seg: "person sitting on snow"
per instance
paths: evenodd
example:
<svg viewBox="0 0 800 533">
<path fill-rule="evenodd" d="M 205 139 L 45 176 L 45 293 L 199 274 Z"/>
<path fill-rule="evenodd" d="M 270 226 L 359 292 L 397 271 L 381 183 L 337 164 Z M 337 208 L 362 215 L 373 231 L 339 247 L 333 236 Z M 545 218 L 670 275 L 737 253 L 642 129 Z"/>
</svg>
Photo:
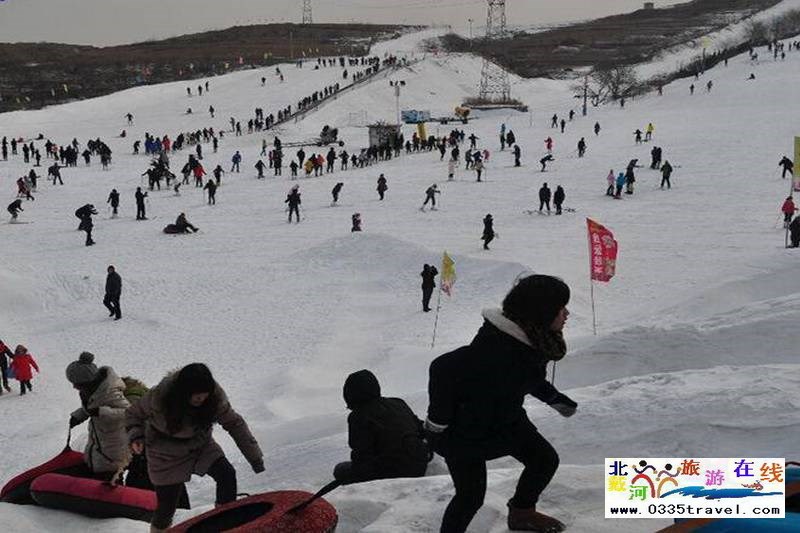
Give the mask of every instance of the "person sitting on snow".
<svg viewBox="0 0 800 533">
<path fill-rule="evenodd" d="M 356 483 L 372 480 L 405 477 L 424 477 L 430 455 L 424 438 L 423 424 L 404 401 L 398 398 L 388 398 L 381 396 L 380 384 L 374 374 L 368 370 L 361 370 L 348 376 L 343 387 L 343 396 L 350 413 L 348 417 L 348 442 L 351 449 L 351 460 L 337 464 L 334 470 L 334 478 L 343 484 Z"/>
</svg>

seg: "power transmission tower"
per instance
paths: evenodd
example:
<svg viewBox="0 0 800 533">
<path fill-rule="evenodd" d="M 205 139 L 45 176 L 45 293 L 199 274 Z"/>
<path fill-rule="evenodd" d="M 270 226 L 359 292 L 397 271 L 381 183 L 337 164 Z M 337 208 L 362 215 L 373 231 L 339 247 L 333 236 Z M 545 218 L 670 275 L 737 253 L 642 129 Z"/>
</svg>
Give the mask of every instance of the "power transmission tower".
<svg viewBox="0 0 800 533">
<path fill-rule="evenodd" d="M 479 90 L 479 99 L 484 100 L 507 102 L 510 98 L 510 81 L 506 70 L 488 59 L 484 59 Z M 488 8 L 485 40 L 506 39 L 506 14 L 505 10 L 506 0 L 488 0 Z M 505 43 L 503 43 L 503 55 L 505 55 Z"/>
<path fill-rule="evenodd" d="M 302 23 L 305 24 L 313 24 L 312 15 L 312 4 L 311 0 L 303 0 Z"/>
</svg>

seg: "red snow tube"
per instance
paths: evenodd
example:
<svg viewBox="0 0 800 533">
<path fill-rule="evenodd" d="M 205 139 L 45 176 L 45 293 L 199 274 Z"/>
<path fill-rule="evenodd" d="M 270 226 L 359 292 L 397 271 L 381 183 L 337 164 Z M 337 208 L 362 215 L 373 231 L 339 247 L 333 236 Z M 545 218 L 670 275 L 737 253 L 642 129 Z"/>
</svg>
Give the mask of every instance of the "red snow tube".
<svg viewBox="0 0 800 533">
<path fill-rule="evenodd" d="M 338 516 L 333 506 L 322 498 L 318 499 L 303 509 L 295 513 L 286 513 L 292 507 L 309 499 L 313 495 L 302 491 L 277 491 L 251 496 L 212 510 L 169 529 L 169 533 L 214 533 L 223 531 L 231 533 L 331 533 L 335 531 L 338 520 Z"/>
<path fill-rule="evenodd" d="M 6 484 L 0 492 L 0 502 L 19 504 L 33 504 L 35 503 L 30 494 L 30 485 L 36 478 L 44 474 L 50 473 L 67 468 L 74 467 L 83 463 L 83 454 L 79 452 L 67 448 L 54 458 L 43 464 L 29 470 L 15 477 Z"/>
<path fill-rule="evenodd" d="M 98 480 L 68 476 L 60 474 L 45 474 L 35 479 L 29 488 L 35 502 L 44 507 L 64 510 L 98 518 L 127 518 L 149 522 L 157 505 L 156 492 L 123 486 L 113 486 Z"/>
</svg>

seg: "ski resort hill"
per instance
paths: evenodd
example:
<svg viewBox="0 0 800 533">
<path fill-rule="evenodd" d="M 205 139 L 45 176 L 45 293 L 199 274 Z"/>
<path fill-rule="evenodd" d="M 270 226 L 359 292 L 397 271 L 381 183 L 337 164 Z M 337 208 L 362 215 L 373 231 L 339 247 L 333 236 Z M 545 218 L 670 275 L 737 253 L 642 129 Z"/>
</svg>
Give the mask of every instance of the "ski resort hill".
<svg viewBox="0 0 800 533">
<path fill-rule="evenodd" d="M 402 80 L 400 106 L 446 115 L 476 90 L 483 60 L 468 54 L 425 54 L 421 44 L 441 32 L 432 29 L 376 45 L 375 55 L 394 54 L 414 62 L 332 99 L 301 120 L 237 138 L 230 130 L 229 117 L 246 122 L 257 106 L 270 113 L 342 79 L 341 68 L 280 65 L 284 82 L 269 68 L 209 78 L 209 91 L 188 97 L 185 82 L 135 88 L 99 98 L 44 109 L 0 114 L 0 134 L 32 140 L 40 133 L 59 144 L 101 138 L 113 151 L 112 165 L 104 172 L 97 163 L 62 169 L 64 186 L 41 179 L 17 224 L 0 224 L 0 334 L 7 344 L 25 344 L 41 366 L 30 395 L 0 397 L 0 479 L 4 480 L 55 455 L 63 447 L 70 412 L 80 403 L 63 370 L 84 349 L 96 354 L 97 362 L 154 385 L 168 372 L 196 360 L 208 364 L 265 451 L 266 473 L 254 475 L 226 432 L 214 433 L 238 472 L 240 491 L 252 493 L 285 489 L 315 490 L 330 481 L 334 464 L 348 457 L 344 378 L 365 367 L 378 375 L 385 395 L 402 397 L 424 419 L 429 363 L 437 356 L 469 342 L 481 324 L 481 308 L 496 307 L 521 272 L 561 276 L 573 290 L 566 336 L 570 350 L 555 374 L 555 384 L 579 403 L 578 414 L 566 420 L 533 398 L 525 405 L 533 422 L 559 452 L 562 464 L 538 507 L 565 522 L 569 531 L 655 531 L 670 520 L 603 520 L 603 461 L 606 456 L 782 457 L 796 455 L 800 400 L 795 327 L 800 316 L 796 250 L 786 249 L 778 211 L 790 187 L 776 166 L 782 155 L 790 155 L 800 111 L 793 103 L 800 78 L 800 51 L 788 49 L 786 59 L 751 61 L 746 54 L 705 72 L 699 80 L 680 80 L 626 104 L 593 108 L 582 118 L 568 81 L 512 78 L 514 96 L 527 104 L 532 113 L 499 110 L 475 113 L 469 124 L 427 124 L 428 135 L 445 136 L 455 127 L 478 136 L 477 147 L 489 151 L 483 183 L 461 165 L 452 182 L 437 150 L 408 154 L 362 167 L 291 180 L 287 166 L 297 148 L 285 149 L 283 176 L 255 178 L 263 141 L 301 142 L 318 135 L 324 125 L 337 127 L 346 152 L 357 155 L 369 142 L 364 123 L 396 121 L 395 81 Z M 443 460 L 435 458 L 425 478 L 380 481 L 341 488 L 326 497 L 340 512 L 339 532 L 436 532 L 453 488 Z M 134 192 L 151 158 L 131 153 L 134 140 L 206 128 L 225 131 L 217 153 L 205 143 L 203 164 L 208 173 L 219 163 L 225 170 L 215 206 L 208 205 L 202 189 L 186 184 L 178 197 L 168 188 L 149 192 L 146 221 L 135 221 Z M 42 508 L 0 504 L 9 531 L 145 531 L 145 524 L 124 520 L 93 520 Z M 615 279 L 595 288 L 598 336 L 593 335 L 585 217 L 612 229 L 621 247 Z M 521 468 L 508 458 L 491 463 L 486 503 L 471 525 L 471 532 L 505 532 L 506 506 Z M 455 259 L 458 278 L 452 297 L 442 295 L 435 348 L 431 348 L 435 314 L 420 311 L 419 273 L 424 263 L 439 264 L 445 250 Z M 106 269 L 112 263 L 123 278 L 122 321 L 110 320 L 101 305 Z M 608 171 L 622 172 L 631 159 L 640 159 L 634 193 L 615 200 L 604 195 Z M 213 481 L 195 477 L 188 486 L 194 508 L 177 515 L 179 521 L 214 507 Z M 565 188 L 567 212 L 560 216 L 536 215 L 541 183 Z M 13 201 L 17 178 L 31 170 L 19 154 L 0 162 L 0 191 Z M 97 205 L 93 247 L 85 247 L 73 212 L 86 203 Z M 654 145 L 675 168 L 670 189 L 659 188 L 661 174 L 647 166 Z M 522 151 L 522 167 L 514 168 L 511 151 L 498 149 L 501 123 L 514 132 Z M 284 199 L 294 184 L 302 192 L 301 222 L 287 224 Z M 200 232 L 190 235 L 164 235 L 161 229 L 183 211 Z M 481 219 L 492 212 L 499 237 L 487 252 L 481 248 Z M 442 189 L 437 210 L 420 211 L 425 189 L 435 182 Z M 104 207 L 111 188 L 121 192 L 120 218 L 112 219 Z M 554 138 L 554 162 L 542 173 L 539 164 L 547 136 Z M 551 115 L 566 116 L 571 108 L 578 112 L 563 133 L 550 127 Z M 652 142 L 635 144 L 634 130 L 655 126 Z M 375 187 L 381 172 L 389 179 L 386 199 L 379 202 Z M 169 155 L 176 175 L 192 146 Z M 363 233 L 350 233 L 351 214 L 361 213 Z M 229 170 L 236 150 L 244 156 L 240 174 Z M 331 206 L 331 187 L 345 183 L 337 206 Z M 576 145 L 582 137 L 589 146 L 585 157 L 577 158 Z M 305 146 L 307 156 L 329 147 Z M 409 140 L 416 128 L 405 124 L 402 131 Z"/>
</svg>

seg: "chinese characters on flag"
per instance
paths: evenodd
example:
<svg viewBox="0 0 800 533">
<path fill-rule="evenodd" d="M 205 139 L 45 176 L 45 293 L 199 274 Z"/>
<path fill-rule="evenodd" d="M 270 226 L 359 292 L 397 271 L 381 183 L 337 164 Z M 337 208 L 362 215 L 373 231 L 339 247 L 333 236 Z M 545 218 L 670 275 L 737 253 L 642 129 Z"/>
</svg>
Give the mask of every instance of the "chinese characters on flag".
<svg viewBox="0 0 800 533">
<path fill-rule="evenodd" d="M 618 248 L 617 240 L 615 240 L 612 232 L 600 224 L 588 218 L 587 217 L 588 234 L 590 257 L 590 265 L 591 279 L 595 281 L 608 282 L 615 275 L 615 271 Z"/>
</svg>

